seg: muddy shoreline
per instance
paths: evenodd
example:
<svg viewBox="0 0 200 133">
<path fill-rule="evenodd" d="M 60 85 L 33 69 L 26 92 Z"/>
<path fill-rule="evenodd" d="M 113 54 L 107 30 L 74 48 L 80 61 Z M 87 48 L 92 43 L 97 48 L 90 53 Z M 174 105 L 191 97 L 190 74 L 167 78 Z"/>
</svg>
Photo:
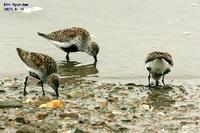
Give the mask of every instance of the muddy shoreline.
<svg viewBox="0 0 200 133">
<path fill-rule="evenodd" d="M 39 105 L 46 103 L 54 99 L 54 92 L 47 86 L 45 86 L 46 96 L 42 97 L 41 88 L 35 85 L 36 81 L 32 79 L 29 83 L 27 90 L 29 94 L 25 97 L 23 97 L 23 80 L 15 78 L 5 78 L 0 81 L 0 120 L 1 118 L 0 127 L 0 132 L 19 132 L 17 133 L 30 132 L 32 133 L 37 132 L 68 132 L 72 133 L 93 132 L 149 132 L 198 132 L 200 129 L 200 108 L 199 104 L 200 98 L 200 85 L 195 85 L 188 82 L 177 85 L 171 85 L 147 88 L 147 86 L 133 83 L 124 84 L 118 83 L 99 83 L 87 80 L 81 80 L 78 82 L 69 82 L 61 85 L 60 90 L 60 99 L 64 100 L 64 109 L 39 108 Z M 28 99 L 32 99 L 37 102 L 32 103 L 23 103 Z"/>
</svg>

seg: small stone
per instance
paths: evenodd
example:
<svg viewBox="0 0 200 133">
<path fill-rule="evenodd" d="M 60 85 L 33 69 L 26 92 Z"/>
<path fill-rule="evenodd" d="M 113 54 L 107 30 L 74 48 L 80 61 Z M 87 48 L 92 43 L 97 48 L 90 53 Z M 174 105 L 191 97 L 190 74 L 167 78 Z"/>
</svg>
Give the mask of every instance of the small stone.
<svg viewBox="0 0 200 133">
<path fill-rule="evenodd" d="M 100 108 L 107 108 L 108 104 L 108 102 L 106 101 L 102 101 L 104 102 L 100 102 Z"/>
<path fill-rule="evenodd" d="M 116 132 L 126 132 L 128 129 L 126 127 L 122 127 L 122 126 L 118 124 L 113 124 L 115 125 L 111 124 L 107 124 L 105 125 L 113 131 Z"/>
<path fill-rule="evenodd" d="M 135 89 L 131 86 L 128 86 L 129 91 L 131 89 Z"/>
<path fill-rule="evenodd" d="M 143 111 L 148 111 L 152 112 L 154 108 L 153 107 L 152 105 L 146 103 L 142 103 L 141 105 L 140 103 L 140 109 Z"/>
<path fill-rule="evenodd" d="M 47 113 L 39 112 L 36 114 L 36 118 L 40 120 L 44 119 L 49 115 Z"/>
<path fill-rule="evenodd" d="M 5 93 L 5 90 L 1 89 L 0 88 L 0 93 Z"/>
<path fill-rule="evenodd" d="M 23 107 L 22 103 L 20 101 L 14 100 L 7 100 L 3 101 L 0 101 L 0 108 L 18 108 Z"/>
<path fill-rule="evenodd" d="M 163 112 L 158 112 L 157 115 L 160 116 L 164 116 L 167 115 Z"/>
<path fill-rule="evenodd" d="M 26 125 L 21 127 L 15 132 L 18 133 L 36 133 L 35 129 L 33 127 Z"/>
<path fill-rule="evenodd" d="M 57 133 L 57 132 L 56 128 L 57 130 L 56 123 L 52 124 L 53 123 L 48 123 L 44 122 L 40 121 L 42 122 L 39 122 L 34 126 L 37 127 L 37 132 L 35 133 L 39 132 L 40 133 Z"/>
<path fill-rule="evenodd" d="M 118 91 L 122 90 L 122 88 L 117 86 L 117 87 L 114 88 L 113 91 Z"/>
<path fill-rule="evenodd" d="M 41 108 L 53 108 L 51 109 L 56 108 L 60 108 L 60 109 L 64 108 L 64 101 L 62 100 L 52 100 L 52 101 L 45 104 L 42 104 L 38 107 Z"/>
<path fill-rule="evenodd" d="M 21 103 L 25 104 L 30 104 L 35 102 L 35 101 L 29 98 L 30 99 L 27 99 Z"/>
<path fill-rule="evenodd" d="M 79 117 L 80 116 L 76 113 L 63 113 L 58 115 L 62 118 L 68 117 L 74 119 L 76 119 L 76 121 Z"/>
<path fill-rule="evenodd" d="M 0 125 L 0 130 L 5 130 L 5 127 L 4 127 Z"/>
<path fill-rule="evenodd" d="M 17 117 L 16 116 L 15 121 L 19 123 L 26 124 L 26 122 L 24 118 L 22 117 Z"/>
<path fill-rule="evenodd" d="M 59 133 L 54 129 L 53 129 L 48 132 L 50 133 Z"/>
<path fill-rule="evenodd" d="M 111 96 L 107 99 L 108 102 L 112 102 L 117 103 L 119 101 L 118 98 L 119 97 L 115 97 Z"/>
<path fill-rule="evenodd" d="M 15 120 L 12 118 L 8 118 L 9 123 L 10 122 Z"/>
<path fill-rule="evenodd" d="M 73 128 L 75 129 L 72 129 L 72 133 L 86 133 L 81 129 L 77 128 Z"/>
<path fill-rule="evenodd" d="M 10 78 L 4 78 L 3 81 L 5 82 L 9 82 L 13 80 Z"/>
</svg>

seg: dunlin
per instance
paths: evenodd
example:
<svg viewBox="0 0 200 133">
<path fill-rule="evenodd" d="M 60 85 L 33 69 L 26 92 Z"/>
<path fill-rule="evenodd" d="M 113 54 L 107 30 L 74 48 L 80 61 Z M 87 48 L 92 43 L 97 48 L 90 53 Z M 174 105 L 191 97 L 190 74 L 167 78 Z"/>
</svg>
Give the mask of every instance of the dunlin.
<svg viewBox="0 0 200 133">
<path fill-rule="evenodd" d="M 80 51 L 81 52 L 85 52 L 94 58 L 95 62 L 97 62 L 97 55 L 99 51 L 99 47 L 97 43 L 91 40 L 91 39 L 90 35 L 88 31 L 82 28 L 76 27 L 72 27 L 72 28 L 55 31 L 48 34 L 40 33 L 38 31 L 38 35 L 43 37 L 50 41 L 57 47 L 67 53 L 66 58 L 68 61 L 69 59 L 69 53 L 72 52 L 76 52 Z"/>
<path fill-rule="evenodd" d="M 160 84 L 159 83 L 160 78 L 162 77 L 162 81 L 163 85 L 165 85 L 164 78 L 164 76 L 170 72 L 171 71 L 171 67 L 173 67 L 173 61 L 172 57 L 169 53 L 165 52 L 162 52 L 154 51 L 150 53 L 149 53 L 145 61 L 145 66 L 149 72 L 148 80 L 149 84 L 150 87 L 150 80 L 151 76 L 156 82 L 156 85 Z"/>
<path fill-rule="evenodd" d="M 37 83 L 40 84 L 42 88 L 43 95 L 45 95 L 45 92 L 43 86 L 44 83 L 48 85 L 55 90 L 57 98 L 58 97 L 59 97 L 58 89 L 59 87 L 59 79 L 57 74 L 57 65 L 54 59 L 46 55 L 38 53 L 30 52 L 24 50 L 19 48 L 17 48 L 17 51 L 19 56 L 24 63 L 25 63 L 26 67 L 29 71 L 29 76 L 28 76 L 25 78 L 24 87 L 24 96 L 28 94 L 26 90 L 27 81 L 30 75 L 31 76 L 39 80 L 41 80 Z"/>
</svg>

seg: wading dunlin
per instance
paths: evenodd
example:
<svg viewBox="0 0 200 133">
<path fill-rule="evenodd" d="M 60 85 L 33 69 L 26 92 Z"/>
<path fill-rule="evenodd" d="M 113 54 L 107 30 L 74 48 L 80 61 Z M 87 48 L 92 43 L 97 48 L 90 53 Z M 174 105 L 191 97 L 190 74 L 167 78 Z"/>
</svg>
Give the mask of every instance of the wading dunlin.
<svg viewBox="0 0 200 133">
<path fill-rule="evenodd" d="M 41 33 L 38 32 L 38 35 L 43 37 L 50 41 L 57 47 L 67 53 L 66 58 L 68 61 L 69 59 L 69 53 L 72 52 L 76 52 L 80 51 L 81 52 L 85 52 L 94 58 L 95 62 L 97 62 L 97 55 L 99 51 L 99 47 L 97 43 L 91 40 L 91 39 L 90 35 L 88 31 L 82 28 L 76 27 L 72 27 L 72 28 L 55 31 L 47 34 Z"/>
<path fill-rule="evenodd" d="M 18 54 L 21 59 L 25 64 L 25 65 L 29 72 L 29 75 L 25 78 L 24 87 L 24 96 L 28 94 L 26 90 L 27 82 L 27 81 L 30 75 L 31 76 L 41 81 L 38 82 L 39 85 L 41 85 L 43 94 L 44 96 L 45 94 L 45 90 L 44 92 L 43 84 L 47 84 L 48 85 L 55 90 L 57 98 L 59 97 L 58 89 L 59 87 L 59 79 L 57 74 L 57 65 L 54 59 L 46 55 L 39 53 L 29 52 L 19 48 L 17 48 L 17 50 Z"/>
<path fill-rule="evenodd" d="M 145 61 L 145 66 L 146 68 L 149 72 L 148 80 L 149 84 L 150 87 L 150 80 L 151 76 L 156 82 L 156 86 L 157 85 L 159 84 L 159 80 L 162 76 L 162 81 L 163 85 L 165 85 L 164 78 L 164 76 L 170 72 L 171 71 L 171 67 L 173 67 L 173 61 L 172 57 L 169 53 L 165 52 L 162 52 L 154 51 L 150 53 L 149 53 Z"/>
</svg>

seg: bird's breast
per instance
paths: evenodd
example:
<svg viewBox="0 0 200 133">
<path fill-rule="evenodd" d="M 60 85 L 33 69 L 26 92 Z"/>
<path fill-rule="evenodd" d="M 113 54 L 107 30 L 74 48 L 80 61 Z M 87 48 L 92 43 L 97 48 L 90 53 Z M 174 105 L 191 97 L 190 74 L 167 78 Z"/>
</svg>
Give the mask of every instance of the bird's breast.
<svg viewBox="0 0 200 133">
<path fill-rule="evenodd" d="M 31 76 L 37 79 L 43 79 L 44 77 L 42 73 L 40 71 L 27 66 L 25 66 L 26 68 L 29 72 L 30 76 Z"/>
<path fill-rule="evenodd" d="M 170 71 L 171 67 L 168 62 L 167 62 L 163 59 L 155 59 L 155 60 L 148 62 L 147 62 L 145 67 L 152 73 L 162 74 L 166 73 L 164 72 L 169 69 Z"/>
</svg>

